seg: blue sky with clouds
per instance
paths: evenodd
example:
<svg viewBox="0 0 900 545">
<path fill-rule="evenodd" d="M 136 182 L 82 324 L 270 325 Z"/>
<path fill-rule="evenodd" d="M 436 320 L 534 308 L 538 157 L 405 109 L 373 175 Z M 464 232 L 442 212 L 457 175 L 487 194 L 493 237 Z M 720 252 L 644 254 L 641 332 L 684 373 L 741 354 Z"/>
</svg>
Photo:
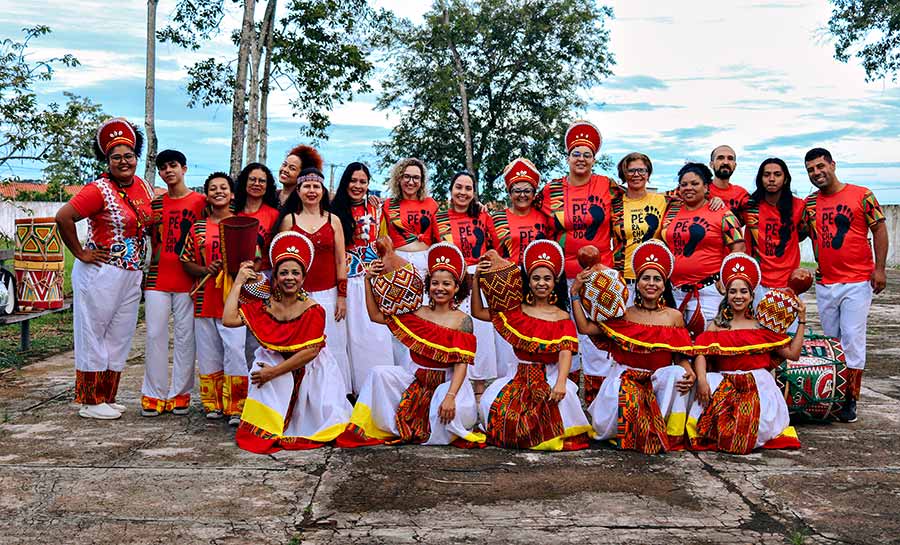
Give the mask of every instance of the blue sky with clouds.
<svg viewBox="0 0 900 545">
<path fill-rule="evenodd" d="M 793 172 L 795 190 L 803 197 L 812 189 L 803 169 L 802 155 L 812 146 L 826 146 L 834 154 L 842 180 L 872 187 L 883 203 L 900 203 L 900 84 L 888 82 L 866 83 L 863 69 L 855 62 L 844 64 L 833 60 L 833 46 L 825 30 L 830 11 L 826 0 L 742 1 L 696 1 L 610 0 L 616 16 L 611 23 L 611 47 L 616 58 L 615 75 L 599 87 L 583 92 L 589 108 L 580 114 L 598 124 L 604 136 L 603 150 L 615 160 L 632 150 L 647 153 L 654 161 L 653 185 L 670 187 L 679 166 L 688 160 L 707 161 L 710 150 L 718 144 L 731 144 L 738 152 L 738 169 L 732 181 L 751 189 L 758 163 L 770 155 L 784 158 Z M 107 112 L 141 121 L 143 114 L 145 2 L 127 1 L 114 4 L 98 0 L 73 2 L 21 0 L 0 10 L 0 36 L 18 38 L 22 26 L 49 24 L 54 34 L 34 42 L 30 50 L 34 60 L 71 51 L 83 62 L 80 68 L 59 71 L 53 81 L 39 90 L 42 101 L 60 99 L 64 90 L 84 95 L 102 104 Z M 198 183 L 211 171 L 228 167 L 231 107 L 188 109 L 183 69 L 205 56 L 234 57 L 225 32 L 202 50 L 191 53 L 163 43 L 157 49 L 157 125 L 161 147 L 183 148 L 189 158 L 189 183 Z M 372 142 L 386 138 L 395 119 L 392 113 L 374 110 L 374 96 L 364 96 L 335 110 L 329 140 L 319 146 L 327 163 L 342 165 L 354 160 L 376 162 Z M 294 118 L 285 93 L 274 93 L 270 102 L 269 163 L 277 167 L 286 151 L 301 140 L 296 129 L 303 120 Z M 417 19 L 429 7 L 427 2 L 380 0 L 376 3 Z M 40 165 L 15 165 L 12 174 L 27 178 L 40 176 Z M 174 0 L 161 0 L 158 12 L 160 28 L 173 10 Z M 237 25 L 236 15 L 225 19 L 223 31 Z"/>
</svg>

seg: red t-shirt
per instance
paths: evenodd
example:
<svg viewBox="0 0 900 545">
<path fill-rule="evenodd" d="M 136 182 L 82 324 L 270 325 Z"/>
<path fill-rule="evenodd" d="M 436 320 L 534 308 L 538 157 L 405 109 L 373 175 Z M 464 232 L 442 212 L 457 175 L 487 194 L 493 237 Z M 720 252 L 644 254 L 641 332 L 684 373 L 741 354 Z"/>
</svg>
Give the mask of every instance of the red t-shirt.
<svg viewBox="0 0 900 545">
<path fill-rule="evenodd" d="M 122 188 L 104 174 L 101 178 L 87 185 L 69 202 L 81 217 L 89 219 L 89 230 L 87 247 L 108 249 L 110 253 L 106 263 L 127 270 L 141 270 L 146 253 L 144 238 L 147 227 L 152 223 L 151 210 L 152 190 L 143 180 L 136 176 L 130 186 Z"/>
<path fill-rule="evenodd" d="M 435 218 L 438 207 L 437 202 L 429 196 L 421 201 L 415 200 L 389 198 L 384 201 L 380 233 L 389 235 L 395 248 L 399 248 L 405 245 L 419 241 L 431 246 L 437 239 L 435 224 Z"/>
<path fill-rule="evenodd" d="M 674 286 L 679 286 L 698 283 L 719 272 L 724 257 L 730 252 L 729 245 L 743 240 L 738 220 L 729 209 L 713 211 L 706 206 L 696 210 L 686 210 L 680 202 L 674 202 L 667 213 L 663 226 L 663 237 L 676 259 L 673 273 L 670 280 Z"/>
<path fill-rule="evenodd" d="M 845 184 L 841 190 L 832 195 L 825 195 L 818 191 L 807 197 L 805 211 L 817 258 L 822 284 L 868 282 L 874 269 L 873 253 L 868 238 L 870 228 L 879 222 L 884 221 L 884 215 L 879 203 L 872 192 L 866 188 L 849 184 Z"/>
<path fill-rule="evenodd" d="M 219 224 L 211 219 L 201 219 L 193 225 L 185 242 L 184 248 L 180 256 L 181 262 L 193 262 L 202 266 L 206 266 L 215 261 L 222 260 L 219 231 Z M 210 277 L 197 292 L 194 297 L 194 316 L 202 318 L 214 318 L 221 319 L 224 311 L 224 293 L 222 287 L 216 287 L 216 277 Z"/>
<path fill-rule="evenodd" d="M 493 237 L 494 230 L 493 219 L 486 210 L 482 210 L 476 218 L 472 218 L 465 213 L 461 213 L 454 210 L 449 210 L 437 213 L 436 222 L 439 237 L 441 241 L 450 242 L 460 249 L 465 259 L 466 265 L 473 265 L 477 263 L 480 257 L 490 249 L 497 247 L 497 241 Z"/>
<path fill-rule="evenodd" d="M 578 186 L 570 185 L 566 178 L 549 183 L 541 190 L 541 211 L 553 219 L 557 233 L 557 240 L 564 249 L 565 261 L 565 271 L 568 278 L 573 278 L 582 269 L 577 262 L 577 253 L 580 248 L 590 245 L 599 249 L 602 264 L 612 267 L 613 263 L 611 236 L 612 213 L 611 204 L 613 194 L 620 190 L 608 177 L 594 174 L 586 185 Z"/>
<path fill-rule="evenodd" d="M 740 186 L 730 183 L 727 189 L 721 189 L 712 182 L 709 187 L 709 194 L 710 198 L 715 197 L 720 197 L 736 217 L 741 218 L 749 203 L 750 196 L 747 190 Z"/>
<path fill-rule="evenodd" d="M 345 245 L 348 251 L 365 247 L 371 244 L 376 240 L 378 233 L 379 222 L 381 215 L 381 205 L 376 197 L 370 197 L 367 201 L 351 205 L 351 213 L 354 223 L 354 232 L 352 241 L 345 241 Z"/>
<path fill-rule="evenodd" d="M 279 215 L 279 210 L 266 204 L 261 204 L 260 208 L 255 213 L 240 212 L 236 215 L 256 218 L 259 222 L 259 226 L 257 240 L 257 256 L 261 259 L 262 265 L 261 269 L 266 270 L 271 269 L 268 253 L 270 243 L 276 229 L 275 223 Z"/>
<path fill-rule="evenodd" d="M 762 275 L 761 285 L 770 288 L 785 287 L 792 272 L 800 266 L 800 228 L 804 205 L 803 200 L 793 197 L 792 221 L 783 227 L 779 209 L 764 200 L 758 204 L 750 204 L 744 214 L 745 234 L 748 254 L 752 255 L 759 263 Z"/>
<path fill-rule="evenodd" d="M 547 238 L 553 233 L 553 224 L 550 218 L 536 208 L 530 208 L 527 214 L 523 216 L 516 215 L 510 208 L 493 214 L 494 231 L 491 236 L 497 243 L 497 248 L 503 257 L 509 259 L 515 263 L 522 263 L 522 253 L 527 245 L 534 240 Z"/>
<path fill-rule="evenodd" d="M 193 224 L 201 217 L 207 199 L 201 194 L 191 191 L 186 195 L 177 199 L 172 198 L 167 194 L 155 197 L 151 203 L 153 218 L 153 224 L 150 230 L 151 242 L 151 260 L 146 278 L 145 289 L 175 293 L 185 293 L 191 290 L 193 279 L 184 269 L 179 259 Z"/>
</svg>

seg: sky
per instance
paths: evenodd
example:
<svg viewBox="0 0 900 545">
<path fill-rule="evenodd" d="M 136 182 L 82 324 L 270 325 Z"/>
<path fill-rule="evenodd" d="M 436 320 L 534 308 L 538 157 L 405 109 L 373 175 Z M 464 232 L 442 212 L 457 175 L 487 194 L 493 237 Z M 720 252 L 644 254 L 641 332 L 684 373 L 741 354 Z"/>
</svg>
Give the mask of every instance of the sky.
<svg viewBox="0 0 900 545">
<path fill-rule="evenodd" d="M 686 161 L 708 162 L 709 153 L 716 145 L 729 144 L 737 151 L 738 167 L 731 181 L 752 190 L 758 163 L 770 156 L 782 157 L 790 167 L 795 192 L 801 197 L 813 190 L 803 169 L 803 154 L 811 147 L 824 146 L 833 153 L 841 180 L 871 187 L 883 203 L 900 203 L 900 84 L 882 81 L 867 83 L 859 62 L 841 63 L 833 59 L 833 42 L 825 31 L 831 8 L 827 0 L 741 1 L 708 1 L 608 0 L 616 16 L 609 23 L 615 74 L 598 87 L 583 91 L 588 107 L 577 115 L 593 121 L 603 133 L 603 151 L 616 161 L 628 152 L 641 151 L 652 157 L 654 171 L 650 184 L 658 188 L 674 187 L 676 170 Z M 33 42 L 28 52 L 36 60 L 71 52 L 83 63 L 79 68 L 58 70 L 53 81 L 38 88 L 40 101 L 60 100 L 65 90 L 85 96 L 103 105 L 105 112 L 143 122 L 146 2 L 127 0 L 114 4 L 103 1 L 18 0 L 0 10 L 0 38 L 20 39 L 23 26 L 48 24 L 54 33 Z M 199 185 L 209 172 L 228 168 L 231 119 L 231 106 L 188 109 L 186 68 L 197 60 L 211 56 L 225 59 L 237 56 L 227 39 L 228 30 L 238 24 L 237 15 L 225 19 L 222 34 L 196 53 L 165 44 L 158 45 L 156 116 L 160 148 L 181 148 L 188 157 L 188 184 Z M 328 167 L 335 164 L 337 177 L 349 161 L 377 162 L 372 142 L 387 139 L 397 114 L 374 109 L 375 93 L 334 109 L 329 139 L 319 146 Z M 294 117 L 287 94 L 276 92 L 270 99 L 269 164 L 276 170 L 287 150 L 304 140 L 297 130 L 304 120 Z M 378 0 L 374 2 L 419 22 L 430 3 L 405 0 Z M 41 164 L 15 164 L 0 176 L 40 177 Z M 157 16 L 160 29 L 173 12 L 175 0 L 161 0 Z"/>
</svg>

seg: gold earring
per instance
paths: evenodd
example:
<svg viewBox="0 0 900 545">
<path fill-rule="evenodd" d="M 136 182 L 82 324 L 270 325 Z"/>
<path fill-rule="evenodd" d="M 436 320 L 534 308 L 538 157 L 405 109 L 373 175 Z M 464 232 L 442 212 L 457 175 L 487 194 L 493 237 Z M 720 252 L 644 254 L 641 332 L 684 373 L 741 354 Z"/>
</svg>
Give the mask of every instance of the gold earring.
<svg viewBox="0 0 900 545">
<path fill-rule="evenodd" d="M 551 292 L 551 293 L 548 299 L 549 304 L 554 305 L 557 303 L 558 298 L 555 292 Z"/>
<path fill-rule="evenodd" d="M 530 305 L 534 305 L 535 301 L 535 299 L 533 293 L 534 292 L 530 292 L 526 295 L 525 300 L 526 304 Z"/>
</svg>

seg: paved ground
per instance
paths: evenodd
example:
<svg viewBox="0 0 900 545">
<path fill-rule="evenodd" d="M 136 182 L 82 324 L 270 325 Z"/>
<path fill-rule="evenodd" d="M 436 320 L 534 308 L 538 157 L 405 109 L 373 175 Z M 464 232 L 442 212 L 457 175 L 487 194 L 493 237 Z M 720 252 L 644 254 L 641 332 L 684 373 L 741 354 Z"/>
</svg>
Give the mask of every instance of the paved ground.
<svg viewBox="0 0 900 545">
<path fill-rule="evenodd" d="M 668 543 L 726 544 L 763 543 L 900 543 L 900 320 L 900 272 L 890 273 L 891 292 L 878 298 L 870 319 L 870 369 L 865 379 L 858 424 L 808 425 L 799 428 L 803 450 L 758 453 L 743 457 L 687 453 L 653 456 L 625 453 L 599 445 L 588 451 L 554 454 L 424 447 L 382 447 L 349 451 L 331 448 L 258 457 L 235 448 L 232 430 L 224 423 L 208 423 L 197 411 L 186 417 L 141 418 L 137 413 L 143 349 L 139 338 L 120 390 L 120 400 L 131 408 L 119 422 L 97 422 L 80 419 L 72 405 L 72 354 L 62 354 L 0 378 L 0 543 L 219 543 Z"/>
</svg>

